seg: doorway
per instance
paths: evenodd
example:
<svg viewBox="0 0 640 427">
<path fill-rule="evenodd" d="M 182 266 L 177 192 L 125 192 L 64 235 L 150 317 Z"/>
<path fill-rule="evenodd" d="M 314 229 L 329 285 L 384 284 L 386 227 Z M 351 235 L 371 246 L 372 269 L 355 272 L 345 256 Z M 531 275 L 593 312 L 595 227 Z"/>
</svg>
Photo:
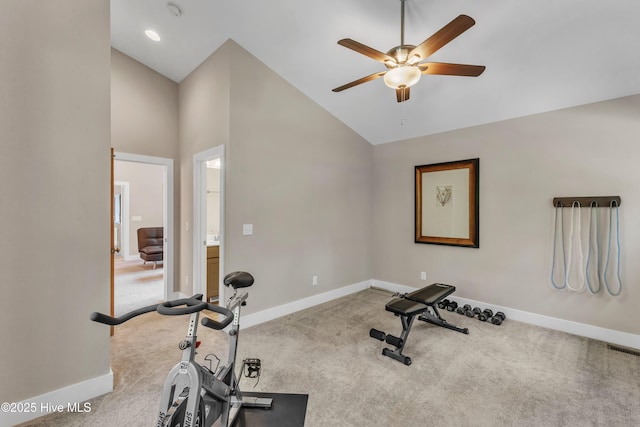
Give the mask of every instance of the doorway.
<svg viewBox="0 0 640 427">
<path fill-rule="evenodd" d="M 221 145 L 193 155 L 194 182 L 193 201 L 193 278 L 194 276 L 193 287 L 194 294 L 200 293 L 206 296 L 207 302 L 217 303 L 222 299 L 224 294 L 222 280 L 224 276 L 224 164 L 224 146 Z"/>
<path fill-rule="evenodd" d="M 114 239 L 120 252 L 115 258 L 114 275 L 114 289 L 111 297 L 114 304 L 114 314 L 118 316 L 137 308 L 173 298 L 173 274 L 174 268 L 173 235 L 174 212 L 173 181 L 173 159 L 136 155 L 116 152 L 114 156 Z M 139 256 L 138 250 L 137 229 L 161 226 L 163 231 L 162 248 L 162 261 L 145 263 Z"/>
</svg>

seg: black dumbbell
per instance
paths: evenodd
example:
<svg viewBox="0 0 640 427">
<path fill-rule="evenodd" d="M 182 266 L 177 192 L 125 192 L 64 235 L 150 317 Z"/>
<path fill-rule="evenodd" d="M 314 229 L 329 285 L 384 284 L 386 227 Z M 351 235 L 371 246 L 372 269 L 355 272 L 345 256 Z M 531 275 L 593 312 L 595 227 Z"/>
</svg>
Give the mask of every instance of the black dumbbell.
<svg viewBox="0 0 640 427">
<path fill-rule="evenodd" d="M 473 310 L 469 304 L 465 305 L 465 312 L 464 314 L 468 317 L 473 318 L 475 315 Z"/>
<path fill-rule="evenodd" d="M 456 311 L 458 314 L 465 315 L 469 317 L 473 317 L 472 308 L 469 304 L 465 304 L 464 306 L 461 306 L 456 309 Z"/>
<path fill-rule="evenodd" d="M 464 304 L 466 305 L 457 308 L 456 311 L 459 314 L 464 315 L 470 312 L 471 312 L 472 309 L 470 305 L 468 304 Z M 470 316 L 471 317 L 474 315 Z"/>
<path fill-rule="evenodd" d="M 446 299 L 439 301 L 437 304 L 438 308 L 443 309 L 447 307 L 450 302 L 448 299 Z"/>
<path fill-rule="evenodd" d="M 446 306 L 446 310 L 450 312 L 452 312 L 456 310 L 458 306 L 458 303 L 455 301 L 450 301 L 448 305 Z"/>
<path fill-rule="evenodd" d="M 491 323 L 495 325 L 501 325 L 502 323 L 506 318 L 505 314 L 502 312 L 497 312 L 491 319 Z"/>
<path fill-rule="evenodd" d="M 487 321 L 493 317 L 493 313 L 491 309 L 486 309 L 482 311 L 484 312 L 478 314 L 478 319 L 481 321 Z"/>
<path fill-rule="evenodd" d="M 474 307 L 471 312 L 472 316 L 468 316 L 471 317 L 476 317 L 483 312 L 482 311 L 479 307 Z"/>
</svg>

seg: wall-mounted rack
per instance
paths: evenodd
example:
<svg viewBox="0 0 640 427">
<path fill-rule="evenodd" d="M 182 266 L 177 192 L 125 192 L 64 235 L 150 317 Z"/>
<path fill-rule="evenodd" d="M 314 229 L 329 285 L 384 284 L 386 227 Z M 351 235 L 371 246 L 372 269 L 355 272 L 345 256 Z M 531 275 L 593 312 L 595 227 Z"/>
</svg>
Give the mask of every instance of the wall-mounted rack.
<svg viewBox="0 0 640 427">
<path fill-rule="evenodd" d="M 590 207 L 594 204 L 599 207 L 610 207 L 613 201 L 614 203 L 613 207 L 619 207 L 621 203 L 621 196 L 594 196 L 592 197 L 557 197 L 553 199 L 553 206 L 556 207 L 560 206 L 563 207 L 572 207 L 576 201 L 578 202 L 580 207 Z"/>
</svg>

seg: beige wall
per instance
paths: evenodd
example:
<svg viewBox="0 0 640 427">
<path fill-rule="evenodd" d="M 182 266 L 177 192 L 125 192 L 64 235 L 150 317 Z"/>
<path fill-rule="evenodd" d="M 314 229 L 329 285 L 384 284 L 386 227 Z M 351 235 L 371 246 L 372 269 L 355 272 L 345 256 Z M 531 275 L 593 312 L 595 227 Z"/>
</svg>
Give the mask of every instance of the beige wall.
<svg viewBox="0 0 640 427">
<path fill-rule="evenodd" d="M 0 362 L 0 401 L 16 402 L 109 373 L 109 329 L 88 320 L 92 310 L 108 310 L 109 292 L 109 176 L 110 172 L 109 81 L 109 2 L 105 0 L 70 0 L 53 2 L 30 0 L 4 2 L 0 22 L 0 163 L 0 217 L 5 225 L 0 242 Z"/>
<path fill-rule="evenodd" d="M 236 44 L 231 53 L 231 142 L 228 152 L 228 172 L 226 184 L 226 229 L 228 241 L 226 248 L 226 271 L 245 269 L 255 274 L 256 282 L 250 311 L 273 307 L 288 302 L 369 279 L 372 275 L 371 263 L 372 147 L 369 143 L 278 76 Z M 254 236 L 242 236 L 243 223 L 253 223 Z M 313 275 L 318 275 L 319 285 L 311 286 Z"/>
<path fill-rule="evenodd" d="M 184 181 L 182 197 L 183 218 L 190 217 L 191 196 L 187 181 L 191 176 L 191 160 L 194 153 L 222 144 L 226 145 L 225 208 L 226 221 L 225 248 L 225 271 L 248 270 L 257 278 L 247 312 L 257 311 L 372 278 L 370 225 L 372 192 L 372 146 L 355 133 L 275 74 L 233 41 L 228 41 L 180 85 L 181 133 L 181 160 Z M 253 223 L 253 236 L 242 236 L 243 223 Z M 312 275 L 319 276 L 319 285 L 311 286 Z M 191 244 L 190 236 L 184 236 L 181 243 Z M 190 262 L 182 268 L 191 268 Z"/>
<path fill-rule="evenodd" d="M 176 228 L 180 230 L 180 247 L 183 248 L 180 259 L 180 275 L 175 288 L 185 294 L 191 295 L 193 287 L 193 234 L 192 230 L 193 214 L 193 155 L 216 146 L 229 144 L 229 102 L 230 96 L 229 73 L 229 43 L 222 46 L 179 84 L 180 160 L 180 191 L 179 204 L 181 221 L 178 222 Z"/>
<path fill-rule="evenodd" d="M 178 147 L 178 85 L 174 82 L 117 50 L 111 48 L 111 98 L 112 144 L 115 151 L 127 153 L 177 159 Z"/>
<path fill-rule="evenodd" d="M 111 48 L 111 143 L 115 151 L 125 153 L 174 159 L 174 198 L 175 202 L 174 215 L 176 223 L 176 234 L 173 238 L 174 245 L 174 283 L 178 283 L 180 272 L 180 242 L 178 237 L 180 217 L 179 195 L 180 191 L 179 156 L 179 133 L 178 84 L 154 71 L 117 50 Z M 131 223 L 131 233 L 135 237 L 136 223 Z M 136 237 L 129 241 L 132 247 L 136 245 Z"/>
<path fill-rule="evenodd" d="M 640 171 L 638 167 L 640 124 L 640 95 L 532 116 L 374 147 L 375 181 L 373 225 L 373 275 L 376 279 L 418 287 L 437 281 L 456 285 L 458 296 L 549 316 L 636 334 L 640 334 L 640 294 L 634 285 L 640 277 L 640 265 L 633 260 L 640 249 L 640 222 L 634 220 L 634 213 L 640 210 Z M 552 199 L 558 196 L 594 196 L 620 195 L 623 199 L 620 210 L 622 253 L 622 277 L 626 287 L 619 297 L 554 291 L 550 284 L 554 215 Z M 480 249 L 413 244 L 414 210 L 413 168 L 417 165 L 459 160 L 480 157 Z M 419 280 L 421 271 L 427 272 L 427 283 Z"/>
</svg>

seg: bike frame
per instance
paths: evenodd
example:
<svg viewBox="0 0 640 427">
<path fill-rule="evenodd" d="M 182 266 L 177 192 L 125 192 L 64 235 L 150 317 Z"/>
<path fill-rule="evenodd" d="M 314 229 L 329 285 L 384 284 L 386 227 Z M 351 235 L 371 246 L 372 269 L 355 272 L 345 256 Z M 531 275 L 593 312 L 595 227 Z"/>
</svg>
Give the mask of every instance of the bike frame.
<svg viewBox="0 0 640 427">
<path fill-rule="evenodd" d="M 201 366 L 195 361 L 198 321 L 200 312 L 191 313 L 187 334 L 180 348 L 184 347 L 182 353 L 181 361 L 172 368 L 168 375 L 164 385 L 157 422 L 158 427 L 162 426 L 169 414 L 169 410 L 177 406 L 176 402 L 184 395 L 184 391 L 188 390 L 183 427 L 192 427 L 200 410 L 201 397 L 208 410 L 204 415 L 205 419 L 200 422 L 200 426 L 208 426 L 220 417 L 221 426 L 226 427 L 232 425 L 241 407 L 246 406 L 269 408 L 273 399 L 255 398 L 243 398 L 238 385 L 238 380 L 235 371 L 235 362 L 238 344 L 240 309 L 247 299 L 247 293 L 238 296 L 234 293 L 227 307 L 234 315 L 232 325 L 229 331 L 230 339 L 230 351 L 227 365 L 220 368 L 215 374 L 208 369 Z"/>
</svg>

